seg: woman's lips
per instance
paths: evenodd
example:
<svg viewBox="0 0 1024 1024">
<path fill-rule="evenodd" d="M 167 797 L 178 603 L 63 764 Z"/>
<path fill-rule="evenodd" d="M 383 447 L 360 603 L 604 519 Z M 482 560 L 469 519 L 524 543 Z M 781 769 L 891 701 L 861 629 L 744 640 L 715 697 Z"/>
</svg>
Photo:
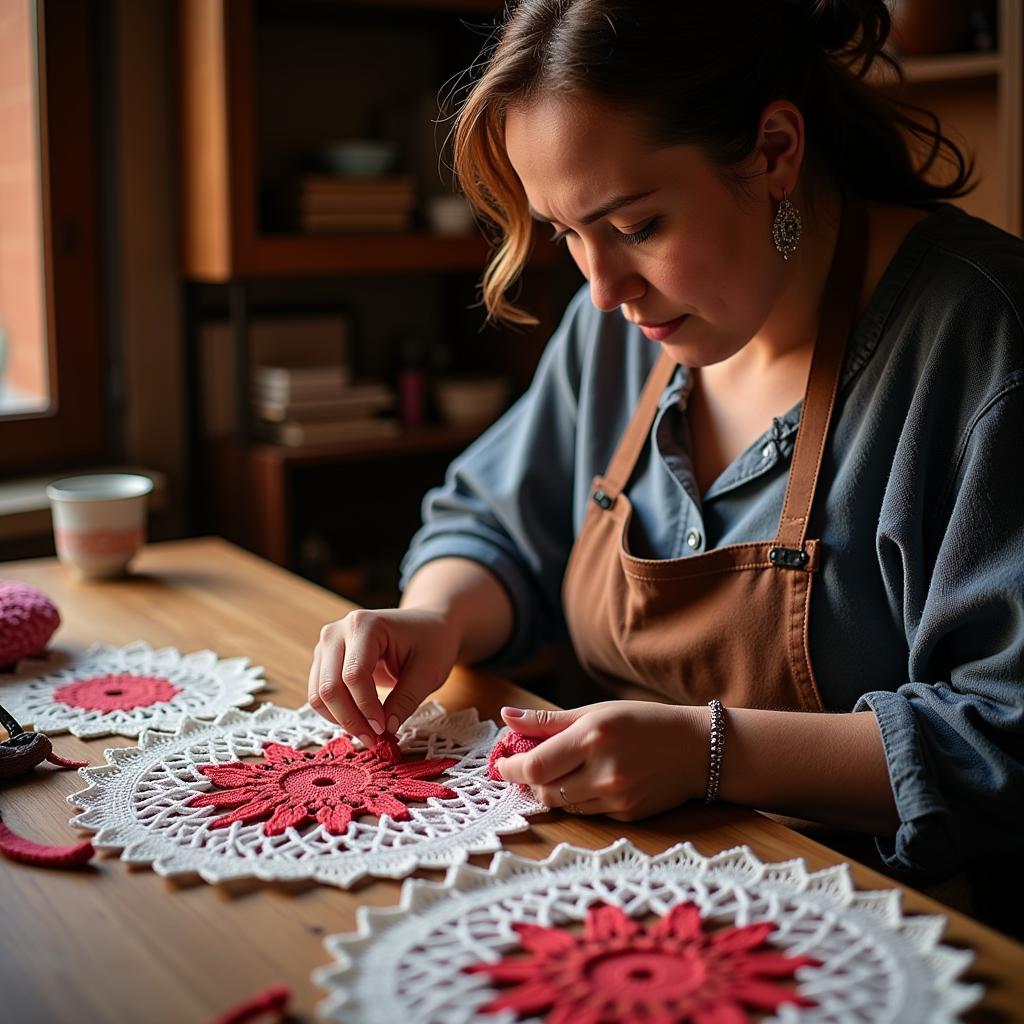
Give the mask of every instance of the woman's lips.
<svg viewBox="0 0 1024 1024">
<path fill-rule="evenodd" d="M 683 315 L 675 319 L 658 324 L 650 324 L 642 323 L 638 324 L 641 330 L 648 339 L 652 341 L 659 342 L 663 341 L 670 337 L 683 323 L 688 317 L 688 315 Z"/>
</svg>

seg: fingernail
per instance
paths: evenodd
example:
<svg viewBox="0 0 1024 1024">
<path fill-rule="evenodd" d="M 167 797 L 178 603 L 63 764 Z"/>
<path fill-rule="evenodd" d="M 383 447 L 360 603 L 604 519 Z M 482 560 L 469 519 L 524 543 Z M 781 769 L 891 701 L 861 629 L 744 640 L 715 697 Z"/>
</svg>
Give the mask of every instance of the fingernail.
<svg viewBox="0 0 1024 1024">
<path fill-rule="evenodd" d="M 387 728 L 393 734 L 397 733 L 400 723 L 399 717 L 393 714 L 388 719 Z"/>
<path fill-rule="evenodd" d="M 374 732 L 378 735 L 382 734 L 385 730 L 385 726 L 379 721 L 375 719 L 369 719 L 368 721 Z"/>
<path fill-rule="evenodd" d="M 512 707 L 503 707 L 501 711 L 502 715 L 507 718 L 511 718 L 515 719 L 524 717 L 526 711 Z"/>
<path fill-rule="evenodd" d="M 358 738 L 365 748 L 369 749 L 373 749 L 376 744 L 376 740 L 367 734 L 359 734 Z"/>
</svg>

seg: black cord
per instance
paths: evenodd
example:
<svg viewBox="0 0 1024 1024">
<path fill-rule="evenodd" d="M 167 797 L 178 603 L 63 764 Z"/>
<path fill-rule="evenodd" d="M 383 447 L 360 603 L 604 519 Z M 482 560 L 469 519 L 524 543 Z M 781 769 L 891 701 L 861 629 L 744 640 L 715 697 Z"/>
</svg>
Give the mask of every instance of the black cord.
<svg viewBox="0 0 1024 1024">
<path fill-rule="evenodd" d="M 16 736 L 24 733 L 24 729 L 4 707 L 0 704 L 0 723 L 12 739 Z"/>
</svg>

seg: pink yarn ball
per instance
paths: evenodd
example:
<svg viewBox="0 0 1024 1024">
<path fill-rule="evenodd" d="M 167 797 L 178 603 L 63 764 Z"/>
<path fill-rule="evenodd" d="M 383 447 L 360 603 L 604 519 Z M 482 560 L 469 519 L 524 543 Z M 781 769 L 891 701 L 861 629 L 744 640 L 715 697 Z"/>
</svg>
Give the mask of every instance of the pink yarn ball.
<svg viewBox="0 0 1024 1024">
<path fill-rule="evenodd" d="M 0 581 L 0 666 L 10 666 L 23 658 L 41 653 L 60 624 L 60 617 L 56 608 L 47 596 L 36 588 L 14 581 Z"/>
</svg>

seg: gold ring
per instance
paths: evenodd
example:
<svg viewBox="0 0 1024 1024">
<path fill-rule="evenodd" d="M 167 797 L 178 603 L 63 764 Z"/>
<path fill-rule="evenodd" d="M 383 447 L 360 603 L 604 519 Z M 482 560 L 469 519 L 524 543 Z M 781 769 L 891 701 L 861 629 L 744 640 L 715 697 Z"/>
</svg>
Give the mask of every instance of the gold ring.
<svg viewBox="0 0 1024 1024">
<path fill-rule="evenodd" d="M 563 809 L 564 809 L 575 815 L 580 815 L 581 813 L 577 805 L 569 802 L 563 785 L 559 784 L 559 791 L 563 801 Z"/>
</svg>

